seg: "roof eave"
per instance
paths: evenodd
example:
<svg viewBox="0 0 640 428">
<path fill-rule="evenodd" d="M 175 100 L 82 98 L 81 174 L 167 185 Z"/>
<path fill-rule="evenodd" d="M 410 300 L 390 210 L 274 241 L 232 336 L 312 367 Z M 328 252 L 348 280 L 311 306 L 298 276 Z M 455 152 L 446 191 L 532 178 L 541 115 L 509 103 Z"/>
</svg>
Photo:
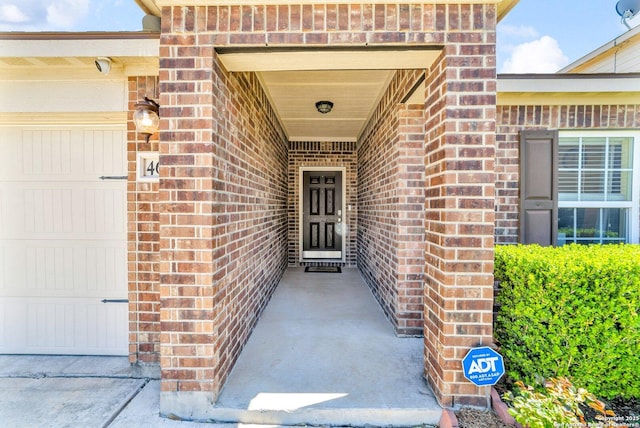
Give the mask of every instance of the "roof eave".
<svg viewBox="0 0 640 428">
<path fill-rule="evenodd" d="M 161 12 L 160 8 L 156 5 L 155 0 L 135 0 L 135 1 L 143 12 L 148 15 L 152 15 L 157 17 L 161 17 Z"/>
<path fill-rule="evenodd" d="M 600 73 L 596 74 L 498 74 L 497 79 L 497 91 L 504 93 L 529 93 L 533 92 L 540 93 L 575 93 L 598 92 L 637 92 L 636 88 L 640 88 L 640 73 Z"/>
<path fill-rule="evenodd" d="M 612 49 L 616 48 L 625 43 L 637 37 L 640 37 L 640 25 L 639 25 L 626 32 L 584 56 L 558 71 L 558 73 L 569 73 L 573 72 L 578 68 L 592 61 L 605 54 Z"/>
<path fill-rule="evenodd" d="M 497 22 L 498 21 L 499 22 L 516 6 L 519 2 L 519 0 L 504 0 L 498 4 Z"/>
</svg>

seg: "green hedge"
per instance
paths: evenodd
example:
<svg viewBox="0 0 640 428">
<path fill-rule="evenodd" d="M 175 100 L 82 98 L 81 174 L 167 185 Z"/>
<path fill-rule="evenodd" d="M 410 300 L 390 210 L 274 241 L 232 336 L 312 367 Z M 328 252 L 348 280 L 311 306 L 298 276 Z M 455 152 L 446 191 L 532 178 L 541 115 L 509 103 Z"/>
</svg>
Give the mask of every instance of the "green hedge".
<svg viewBox="0 0 640 428">
<path fill-rule="evenodd" d="M 569 245 L 555 248 L 533 245 L 523 246 L 497 246 L 495 254 L 495 276 L 500 282 L 501 290 L 496 299 L 499 306 L 495 327 L 495 336 L 504 358 L 507 372 L 512 381 L 521 380 L 528 384 L 535 384 L 536 379 L 565 376 L 571 378 L 574 383 L 605 399 L 640 397 L 640 246 L 636 245 Z"/>
</svg>

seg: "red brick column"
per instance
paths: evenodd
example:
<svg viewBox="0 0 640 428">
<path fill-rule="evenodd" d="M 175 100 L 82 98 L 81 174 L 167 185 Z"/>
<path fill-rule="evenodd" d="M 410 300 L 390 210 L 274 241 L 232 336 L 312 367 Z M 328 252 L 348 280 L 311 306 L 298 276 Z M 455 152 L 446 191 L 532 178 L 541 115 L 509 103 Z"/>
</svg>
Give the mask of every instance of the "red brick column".
<svg viewBox="0 0 640 428">
<path fill-rule="evenodd" d="M 162 414 L 173 413 L 182 417 L 206 418 L 247 339 L 287 266 L 287 141 L 256 75 L 249 73 L 228 73 L 221 64 L 214 50 L 215 33 L 210 27 L 210 15 L 205 7 L 190 8 L 174 7 L 164 9 L 160 62 L 161 105 L 160 158 L 161 167 L 160 196 L 161 369 L 162 375 L 160 405 Z"/>
<path fill-rule="evenodd" d="M 187 418 L 196 411 L 212 405 L 221 386 L 217 370 L 220 349 L 216 345 L 219 327 L 215 282 L 224 274 L 217 262 L 218 252 L 216 239 L 220 223 L 215 204 L 219 178 L 214 169 L 215 143 L 218 139 L 213 130 L 222 128 L 220 117 L 224 110 L 216 85 L 222 85 L 217 78 L 212 41 L 205 36 L 194 34 L 193 15 L 181 14 L 182 8 L 164 9 L 163 27 L 175 26 L 175 31 L 161 35 L 160 58 L 161 105 L 160 156 L 161 170 L 160 191 L 161 212 L 160 217 L 161 369 L 162 377 L 160 401 L 161 413 L 173 413 Z"/>
<path fill-rule="evenodd" d="M 425 347 L 425 375 L 443 406 L 466 405 L 487 406 L 489 387 L 478 388 L 464 378 L 460 361 L 471 347 L 492 344 L 494 213 L 495 102 L 496 96 L 494 45 L 495 39 L 495 16 L 493 7 L 475 7 L 476 20 L 484 21 L 485 32 L 450 34 L 442 56 L 427 74 L 426 115 L 426 197 Z"/>
<path fill-rule="evenodd" d="M 159 378 L 160 316 L 159 256 L 159 208 L 158 204 L 159 182 L 141 181 L 137 180 L 137 156 L 139 152 L 158 152 L 158 134 L 153 135 L 148 142 L 136 132 L 132 119 L 136 104 L 146 96 L 158 101 L 159 93 L 157 77 L 129 77 L 128 114 L 128 184 L 127 188 L 128 198 L 127 212 L 128 218 L 129 338 L 129 359 L 137 375 Z"/>
</svg>

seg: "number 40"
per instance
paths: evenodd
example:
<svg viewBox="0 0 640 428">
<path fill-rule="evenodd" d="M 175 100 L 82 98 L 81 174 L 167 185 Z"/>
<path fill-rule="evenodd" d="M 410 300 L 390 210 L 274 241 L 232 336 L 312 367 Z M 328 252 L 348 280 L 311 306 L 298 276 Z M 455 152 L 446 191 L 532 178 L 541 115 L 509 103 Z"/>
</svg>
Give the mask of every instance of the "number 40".
<svg viewBox="0 0 640 428">
<path fill-rule="evenodd" d="M 152 159 L 152 161 L 150 161 L 146 168 L 147 176 L 152 176 L 159 175 L 159 169 L 160 163 L 159 161 L 155 161 L 155 163 Z"/>
</svg>

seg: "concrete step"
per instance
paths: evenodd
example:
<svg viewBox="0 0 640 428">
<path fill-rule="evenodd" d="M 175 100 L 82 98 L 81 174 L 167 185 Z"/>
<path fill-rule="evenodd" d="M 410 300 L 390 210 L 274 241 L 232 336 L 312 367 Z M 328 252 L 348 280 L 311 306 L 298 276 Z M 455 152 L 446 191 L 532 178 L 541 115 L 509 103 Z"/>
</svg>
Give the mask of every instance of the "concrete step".
<svg viewBox="0 0 640 428">
<path fill-rule="evenodd" d="M 311 407 L 292 410 L 258 409 L 254 410 L 223 408 L 216 408 L 212 412 L 212 419 L 217 422 L 237 423 L 263 425 L 326 426 L 377 426 L 410 427 L 426 425 L 437 426 L 442 416 L 442 409 L 414 408 L 317 408 Z"/>
</svg>

